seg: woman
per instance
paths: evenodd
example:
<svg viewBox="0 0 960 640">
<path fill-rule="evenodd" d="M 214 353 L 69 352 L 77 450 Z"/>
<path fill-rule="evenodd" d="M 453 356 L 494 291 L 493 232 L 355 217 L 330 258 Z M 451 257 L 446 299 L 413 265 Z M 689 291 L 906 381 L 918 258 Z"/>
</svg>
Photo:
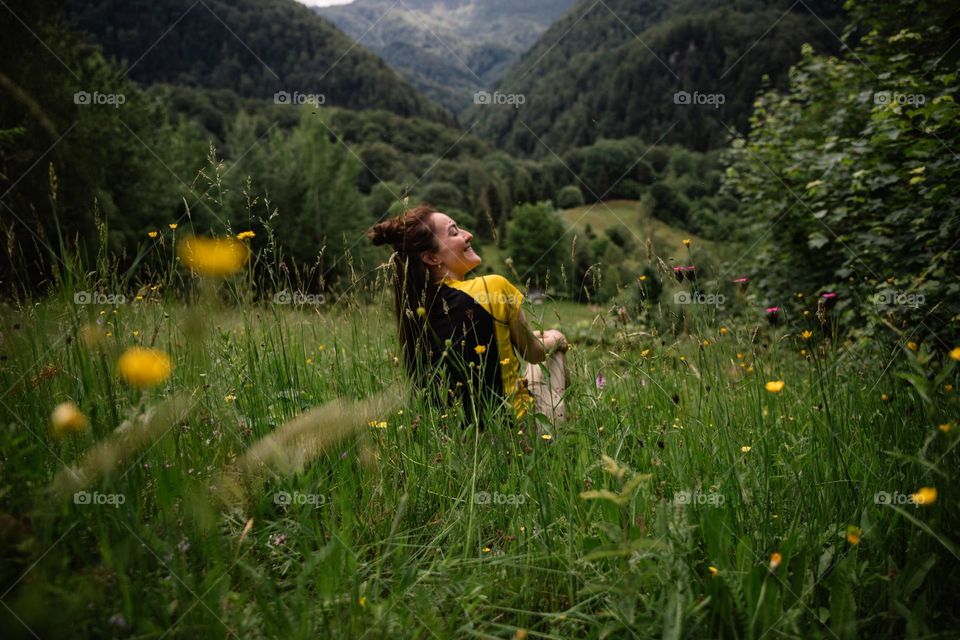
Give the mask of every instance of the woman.
<svg viewBox="0 0 960 640">
<path fill-rule="evenodd" d="M 565 419 L 562 394 L 568 383 L 564 354 L 568 345 L 562 333 L 555 330 L 532 332 L 520 306 L 524 295 L 502 276 L 492 275 L 466 279 L 467 274 L 483 262 L 472 246 L 473 236 L 447 215 L 424 205 L 406 211 L 402 216 L 373 225 L 368 234 L 374 245 L 390 244 L 396 252 L 391 256 L 395 271 L 395 308 L 405 365 L 419 388 L 432 391 L 444 389 L 446 394 L 462 399 L 468 417 L 477 420 L 483 406 L 511 406 L 518 418 L 534 406 L 554 424 Z M 520 359 L 528 363 L 525 375 L 520 375 Z M 547 376 L 536 365 L 546 364 Z"/>
</svg>

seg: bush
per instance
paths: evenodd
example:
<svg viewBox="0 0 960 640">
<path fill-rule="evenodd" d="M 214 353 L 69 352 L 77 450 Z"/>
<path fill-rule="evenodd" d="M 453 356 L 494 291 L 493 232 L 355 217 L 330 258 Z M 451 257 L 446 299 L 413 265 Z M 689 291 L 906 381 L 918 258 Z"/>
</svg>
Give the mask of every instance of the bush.
<svg viewBox="0 0 960 640">
<path fill-rule="evenodd" d="M 568 209 L 578 207 L 584 205 L 584 198 L 581 189 L 576 185 L 567 185 L 559 190 L 556 195 L 557 206 L 561 209 Z"/>
</svg>

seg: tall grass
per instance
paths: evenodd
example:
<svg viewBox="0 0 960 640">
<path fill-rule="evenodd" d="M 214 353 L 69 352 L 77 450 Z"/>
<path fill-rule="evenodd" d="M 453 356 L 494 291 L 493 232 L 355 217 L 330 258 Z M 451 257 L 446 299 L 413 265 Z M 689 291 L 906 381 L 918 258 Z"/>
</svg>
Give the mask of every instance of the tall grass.
<svg viewBox="0 0 960 640">
<path fill-rule="evenodd" d="M 568 410 L 574 416 L 548 440 L 539 438 L 530 416 L 517 424 L 493 420 L 483 431 L 459 426 L 458 408 L 434 407 L 406 389 L 385 274 L 365 278 L 362 264 L 346 293 L 309 307 L 272 304 L 272 294 L 299 286 L 288 274 L 258 284 L 246 273 L 218 284 L 187 276 L 170 258 L 165 269 L 124 279 L 106 262 L 91 271 L 73 263 L 50 294 L 8 304 L 2 316 L 2 431 L 3 626 L 9 637 L 519 638 L 682 637 L 753 638 L 948 637 L 959 621 L 952 603 L 957 583 L 956 502 L 958 375 L 952 361 L 923 344 L 916 352 L 879 342 L 842 343 L 814 317 L 775 327 L 756 324 L 746 298 L 730 302 L 726 309 L 647 305 L 644 325 L 560 302 L 530 308 L 527 315 L 575 336 Z M 169 380 L 151 391 L 135 391 L 116 378 L 115 361 L 122 349 L 135 343 L 163 349 L 176 365 Z M 89 416 L 90 429 L 56 440 L 48 429 L 52 408 L 71 399 Z M 80 290 L 127 294 L 125 305 L 74 304 Z M 906 498 L 924 486 L 938 489 L 935 503 L 917 507 Z M 779 394 L 764 388 L 774 379 L 786 382 Z M 171 252 L 177 233 L 168 233 L 163 250 Z"/>
</svg>

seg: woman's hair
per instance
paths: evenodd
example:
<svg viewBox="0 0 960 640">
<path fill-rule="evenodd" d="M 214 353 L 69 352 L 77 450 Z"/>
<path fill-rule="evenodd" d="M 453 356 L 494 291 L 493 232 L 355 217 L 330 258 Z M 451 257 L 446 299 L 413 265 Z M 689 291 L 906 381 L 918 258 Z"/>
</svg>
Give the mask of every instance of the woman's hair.
<svg viewBox="0 0 960 640">
<path fill-rule="evenodd" d="M 369 230 L 368 235 L 374 245 L 390 244 L 393 248 L 395 308 L 398 325 L 399 337 L 408 371 L 417 383 L 425 383 L 430 363 L 427 351 L 433 346 L 426 333 L 426 314 L 417 313 L 419 307 L 429 311 L 433 306 L 439 287 L 433 282 L 428 267 L 421 258 L 421 252 L 436 251 L 439 247 L 429 218 L 438 211 L 428 206 L 418 206 L 406 211 L 398 217 L 377 223 Z"/>
</svg>

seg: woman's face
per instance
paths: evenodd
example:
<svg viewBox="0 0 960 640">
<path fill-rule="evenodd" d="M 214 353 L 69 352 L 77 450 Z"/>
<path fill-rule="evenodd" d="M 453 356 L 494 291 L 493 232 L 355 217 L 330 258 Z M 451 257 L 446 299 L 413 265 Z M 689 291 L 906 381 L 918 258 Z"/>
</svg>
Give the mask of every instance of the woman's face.
<svg viewBox="0 0 960 640">
<path fill-rule="evenodd" d="M 473 235 L 467 231 L 460 228 L 454 220 L 445 214 L 437 212 L 431 215 L 430 220 L 437 241 L 438 249 L 434 252 L 425 252 L 422 257 L 426 263 L 431 266 L 431 270 L 442 276 L 446 273 L 459 279 L 463 279 L 468 272 L 481 264 L 482 260 L 472 247 Z"/>
</svg>

